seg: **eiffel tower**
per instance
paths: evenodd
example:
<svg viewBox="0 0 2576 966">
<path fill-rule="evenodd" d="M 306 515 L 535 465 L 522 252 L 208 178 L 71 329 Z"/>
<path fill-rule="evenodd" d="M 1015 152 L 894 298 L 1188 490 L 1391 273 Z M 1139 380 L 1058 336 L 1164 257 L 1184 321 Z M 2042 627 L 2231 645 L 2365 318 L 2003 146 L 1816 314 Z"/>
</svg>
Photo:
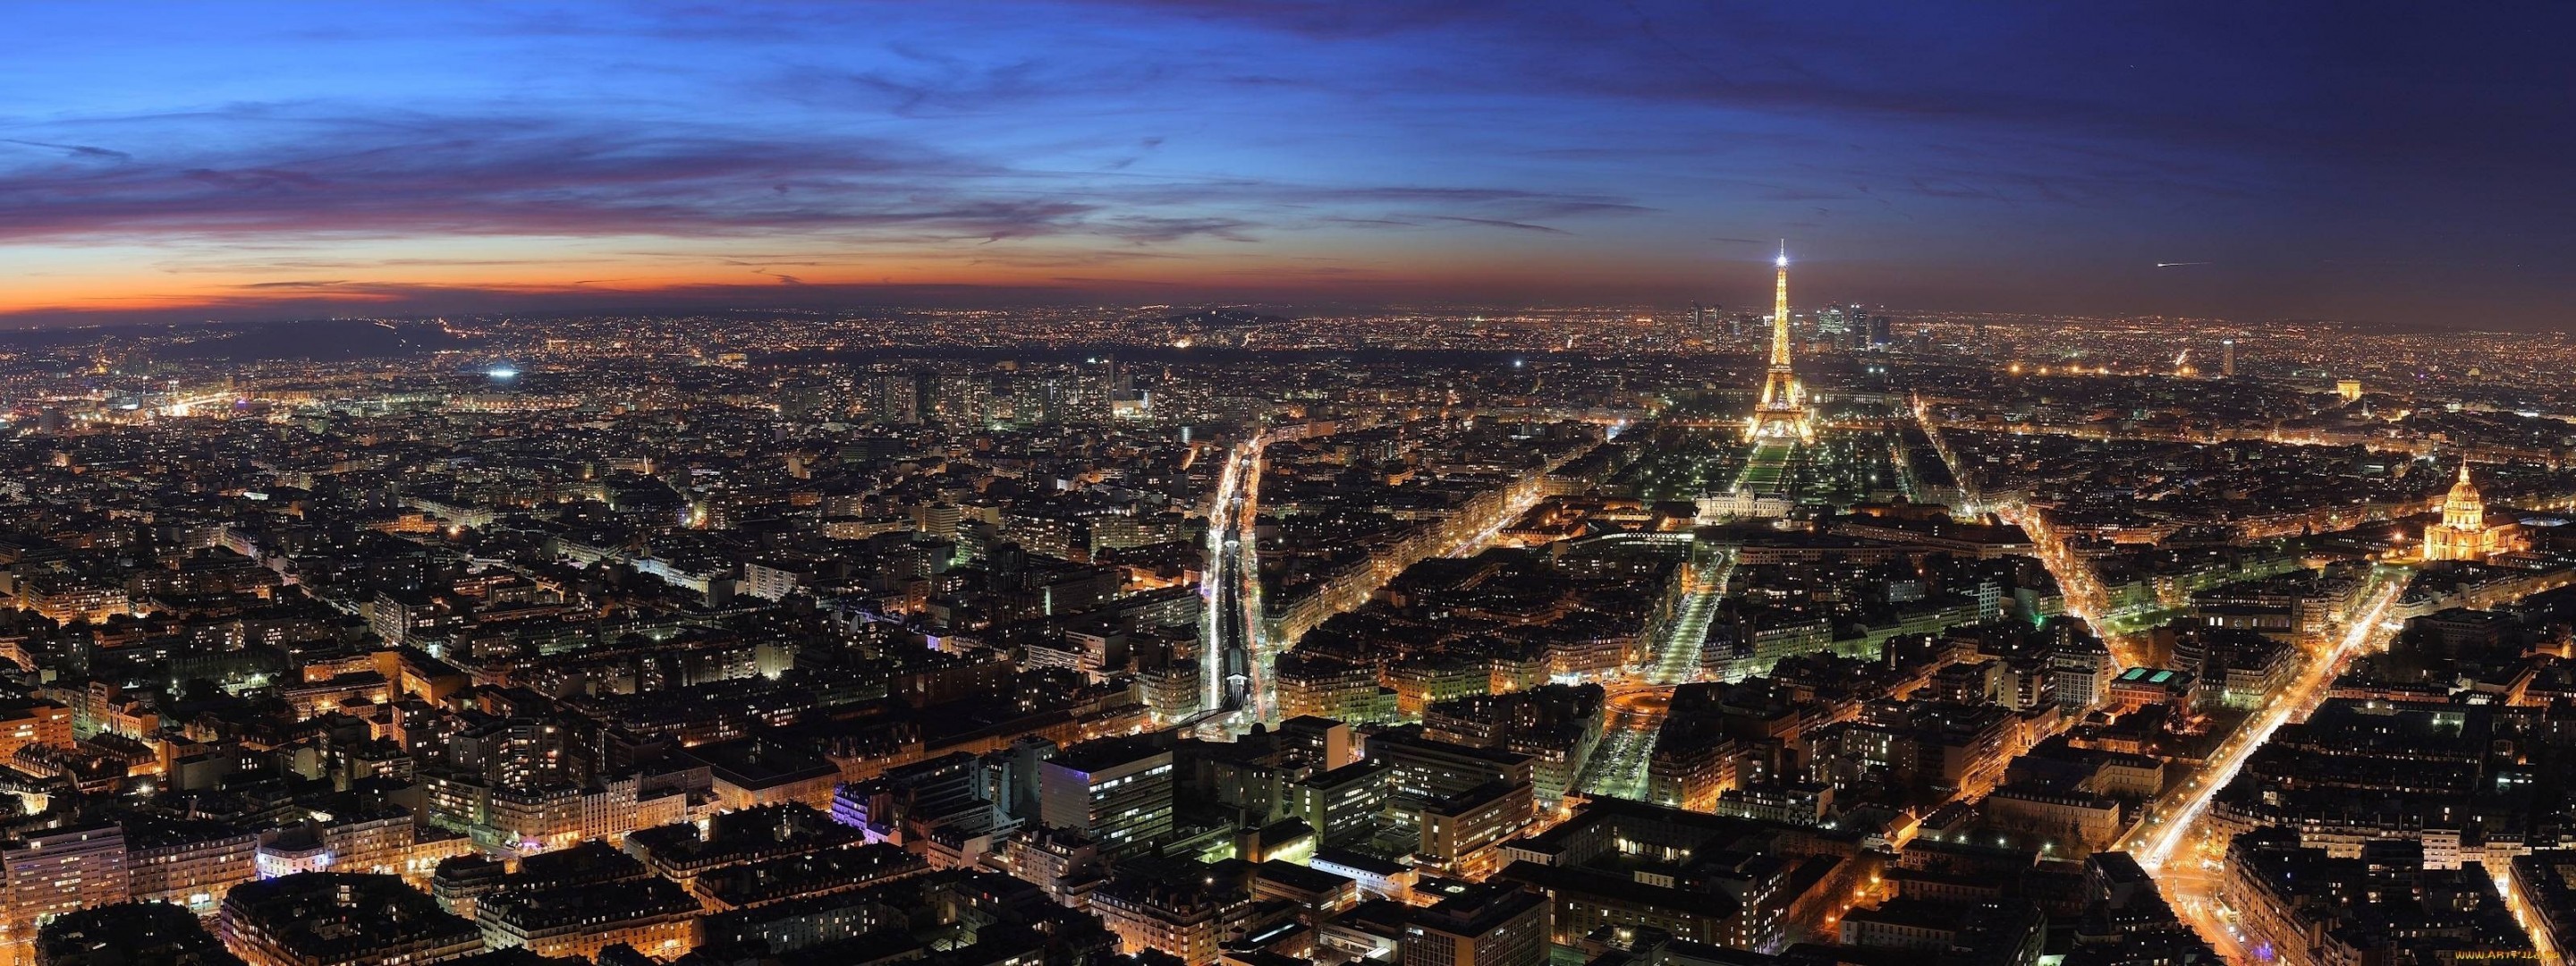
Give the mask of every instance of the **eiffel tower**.
<svg viewBox="0 0 2576 966">
<path fill-rule="evenodd" d="M 1814 430 L 1805 402 L 1805 390 L 1793 371 L 1789 317 L 1787 260 L 1784 240 L 1775 264 L 1777 268 L 1772 343 L 1768 369 L 1757 406 L 1747 421 L 1746 436 L 1747 441 L 1771 440 L 1813 442 Z"/>
</svg>

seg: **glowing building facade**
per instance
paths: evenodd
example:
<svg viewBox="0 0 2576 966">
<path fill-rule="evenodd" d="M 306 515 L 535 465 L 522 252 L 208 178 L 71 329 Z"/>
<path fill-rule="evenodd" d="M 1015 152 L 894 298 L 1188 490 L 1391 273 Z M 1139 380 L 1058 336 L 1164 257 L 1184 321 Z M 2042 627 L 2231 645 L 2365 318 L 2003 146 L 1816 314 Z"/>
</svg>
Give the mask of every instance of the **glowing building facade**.
<svg viewBox="0 0 2576 966">
<path fill-rule="evenodd" d="M 2511 528 L 2489 525 L 2482 496 L 2471 481 L 2468 466 L 2464 460 L 2457 480 L 2445 499 L 2441 522 L 2426 529 L 2423 554 L 2427 560 L 2483 562 L 2496 554 L 2510 549 Z"/>
</svg>

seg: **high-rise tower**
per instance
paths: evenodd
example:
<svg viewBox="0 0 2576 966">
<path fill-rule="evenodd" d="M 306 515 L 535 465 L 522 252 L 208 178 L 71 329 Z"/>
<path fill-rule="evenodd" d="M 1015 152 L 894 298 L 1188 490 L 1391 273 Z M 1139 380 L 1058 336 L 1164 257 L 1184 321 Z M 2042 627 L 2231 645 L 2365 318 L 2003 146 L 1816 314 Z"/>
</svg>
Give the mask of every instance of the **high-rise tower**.
<svg viewBox="0 0 2576 966">
<path fill-rule="evenodd" d="M 1788 264 L 1784 241 L 1776 262 L 1775 305 L 1771 348 L 1768 369 L 1756 409 L 1747 421 L 1747 440 L 1778 439 L 1806 442 L 1813 440 L 1813 426 L 1804 402 L 1804 388 L 1793 372 L 1788 287 Z"/>
</svg>

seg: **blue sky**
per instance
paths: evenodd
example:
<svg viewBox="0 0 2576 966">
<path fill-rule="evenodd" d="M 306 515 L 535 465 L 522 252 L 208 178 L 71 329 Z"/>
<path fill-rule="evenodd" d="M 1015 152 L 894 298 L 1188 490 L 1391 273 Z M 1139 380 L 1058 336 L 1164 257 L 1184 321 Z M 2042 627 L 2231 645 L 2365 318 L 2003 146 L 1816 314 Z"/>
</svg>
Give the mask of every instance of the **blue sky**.
<svg viewBox="0 0 2576 966">
<path fill-rule="evenodd" d="M 0 32 L 20 39 L 0 65 L 0 322 L 527 310 L 668 303 L 819 304 L 939 300 L 1378 302 L 1760 302 L 1763 255 L 1784 235 L 1801 261 L 1801 293 L 1914 308 L 2341 318 L 2411 325 L 2564 327 L 2576 246 L 2576 198 L 2562 173 L 2575 139 L 2563 6 L 2339 4 L 1235 3 L 1060 3 L 24 5 L 0 8 Z"/>
</svg>

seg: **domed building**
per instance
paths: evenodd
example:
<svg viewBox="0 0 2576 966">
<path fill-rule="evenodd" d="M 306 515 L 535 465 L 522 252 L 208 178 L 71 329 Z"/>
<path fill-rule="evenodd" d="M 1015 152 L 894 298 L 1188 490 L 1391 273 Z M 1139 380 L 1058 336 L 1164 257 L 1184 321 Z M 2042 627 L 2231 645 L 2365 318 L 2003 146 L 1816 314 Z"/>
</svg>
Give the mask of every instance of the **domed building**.
<svg viewBox="0 0 2576 966">
<path fill-rule="evenodd" d="M 2441 523 L 2426 528 L 2423 557 L 2429 561 L 2460 561 L 2483 562 L 2497 554 L 2518 548 L 2513 538 L 2517 526 L 2513 522 L 2489 523 L 2482 496 L 2472 482 L 2467 462 L 2463 460 L 2456 483 L 2449 492 L 2443 505 Z"/>
</svg>

